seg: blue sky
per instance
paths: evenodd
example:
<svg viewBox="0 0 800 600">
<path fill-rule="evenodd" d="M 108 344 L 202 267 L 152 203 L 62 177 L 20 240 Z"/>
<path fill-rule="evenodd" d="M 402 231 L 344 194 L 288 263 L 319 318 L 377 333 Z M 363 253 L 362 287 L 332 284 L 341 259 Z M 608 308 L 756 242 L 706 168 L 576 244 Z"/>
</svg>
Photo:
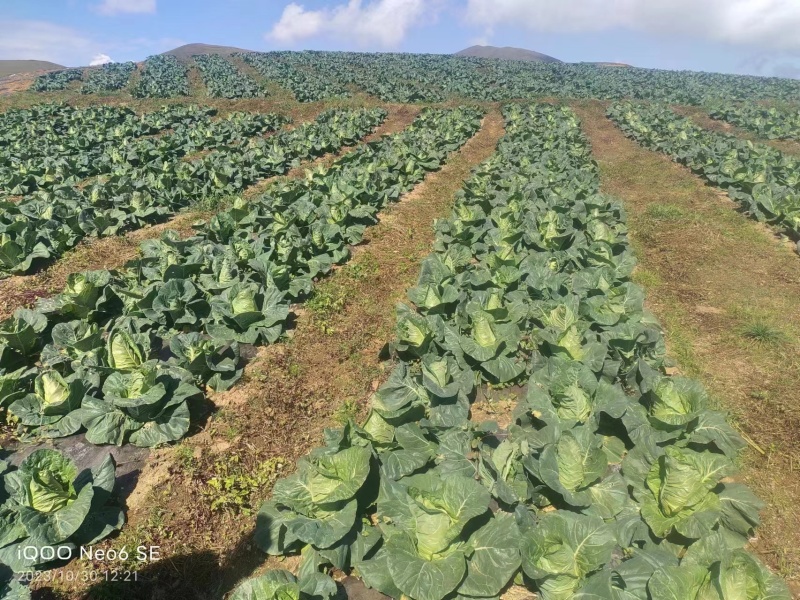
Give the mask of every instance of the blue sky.
<svg viewBox="0 0 800 600">
<path fill-rule="evenodd" d="M 294 2 L 280 0 L 5 0 L 0 7 L 0 59 L 35 58 L 75 66 L 110 58 L 117 61 L 135 60 L 191 42 L 231 45 L 254 50 L 291 49 L 321 49 L 450 53 L 476 43 L 517 46 L 536 50 L 567 61 L 617 61 L 645 67 L 800 77 L 800 0 L 309 0 Z"/>
</svg>

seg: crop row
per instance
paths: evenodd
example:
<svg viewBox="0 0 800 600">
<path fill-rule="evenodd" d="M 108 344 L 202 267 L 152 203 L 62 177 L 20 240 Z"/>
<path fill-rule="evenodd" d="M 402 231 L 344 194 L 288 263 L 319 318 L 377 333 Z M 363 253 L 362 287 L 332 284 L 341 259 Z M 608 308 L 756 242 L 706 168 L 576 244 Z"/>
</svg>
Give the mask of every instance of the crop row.
<svg viewBox="0 0 800 600">
<path fill-rule="evenodd" d="M 35 267 L 34 260 L 57 257 L 88 235 L 103 236 L 114 235 L 125 229 L 134 229 L 160 220 L 202 199 L 237 194 L 259 179 L 283 173 L 298 161 L 318 156 L 355 143 L 384 119 L 385 111 L 329 111 L 324 113 L 314 122 L 268 138 L 256 137 L 245 143 L 236 143 L 229 131 L 209 128 L 210 135 L 200 137 L 197 146 L 221 148 L 192 161 L 182 161 L 168 142 L 151 154 L 122 152 L 114 156 L 115 167 L 111 175 L 86 188 L 58 188 L 44 200 L 34 199 L 29 202 L 33 214 L 25 214 L 19 206 L 7 205 L 0 217 L 5 226 L 0 239 L 0 265 L 7 272 L 25 272 Z M 236 119 L 216 123 L 222 126 L 230 122 L 234 131 L 244 127 L 251 133 L 275 128 L 285 121 L 277 115 L 254 115 L 238 114 Z M 177 147 L 182 149 L 187 141 L 182 138 Z M 189 141 L 195 132 L 189 132 Z"/>
<path fill-rule="evenodd" d="M 35 311 L 21 310 L 0 326 L 0 368 L 4 368 L 7 395 L 2 400 L 13 419 L 45 436 L 65 436 L 85 426 L 89 442 L 153 446 L 181 438 L 189 429 L 190 406 L 204 399 L 196 384 L 204 384 L 219 390 L 231 386 L 241 373 L 237 343 L 262 344 L 276 342 L 288 319 L 290 302 L 311 293 L 313 279 L 348 258 L 348 245 L 360 242 L 365 227 L 375 222 L 378 209 L 418 182 L 475 132 L 478 120 L 474 111 L 440 111 L 424 114 L 408 130 L 351 153 L 329 169 L 315 173 L 311 179 L 276 186 L 262 198 L 218 214 L 194 236 L 183 241 L 171 233 L 142 245 L 142 256 L 121 273 L 98 271 L 72 275 L 64 292 L 51 299 L 38 301 Z M 169 347 L 174 359 L 169 364 L 152 361 L 172 335 Z M 374 124 L 382 117 L 381 110 L 360 113 L 362 124 Z M 144 387 L 126 391 L 113 385 L 133 386 L 134 380 Z M 150 390 L 161 382 L 160 395 Z M 30 370 L 38 359 L 44 367 Z M 27 387 L 32 393 L 14 391 Z"/>
<path fill-rule="evenodd" d="M 192 57 L 201 73 L 209 96 L 226 98 L 230 99 L 262 97 L 267 94 L 256 81 L 243 73 L 227 60 L 219 55 L 203 54 Z"/>
<path fill-rule="evenodd" d="M 599 193 L 598 173 L 576 117 L 567 109 L 550 106 L 506 107 L 507 133 L 495 155 L 477 169 L 457 201 L 451 217 L 436 224 L 435 252 L 424 261 L 417 286 L 408 291 L 413 310 L 400 304 L 394 353 L 400 361 L 387 382 L 374 394 L 366 421 L 326 432 L 326 444 L 298 462 L 296 473 L 278 480 L 257 518 L 255 542 L 271 555 L 302 553 L 297 575 L 275 570 L 243 584 L 231 598 L 334 597 L 337 587 L 324 573 L 333 568 L 360 576 L 367 585 L 392 598 L 439 600 L 446 598 L 497 598 L 512 580 L 537 592 L 542 600 L 637 598 L 655 600 L 703 598 L 757 600 L 789 599 L 785 585 L 742 548 L 758 522 L 759 502 L 744 485 L 729 482 L 742 441 L 719 412 L 709 410 L 707 394 L 696 380 L 664 376 L 664 342 L 659 325 L 645 309 L 643 291 L 630 280 L 634 264 L 621 206 Z M 508 427 L 470 421 L 470 407 L 479 387 L 515 383 L 526 384 Z"/>
<path fill-rule="evenodd" d="M 155 222 L 186 205 L 188 196 L 178 199 L 172 198 L 169 177 L 181 171 L 181 160 L 187 153 L 202 149 L 231 148 L 241 145 L 246 138 L 276 129 L 285 123 L 285 119 L 277 115 L 234 113 L 224 120 L 200 121 L 184 120 L 172 133 L 159 138 L 130 140 L 127 144 L 112 143 L 97 147 L 89 154 L 54 166 L 44 165 L 42 175 L 27 174 L 37 186 L 47 188 L 25 196 L 17 203 L 0 203 L 0 274 L 25 273 L 37 268 L 41 259 L 56 259 L 87 236 L 107 236 Z M 207 111 L 193 108 L 189 114 L 205 118 Z M 74 185 L 88 175 L 102 175 L 96 179 Z"/>
<path fill-rule="evenodd" d="M 160 110 L 138 115 L 128 108 L 96 107 L 84 109 L 56 106 L 54 110 L 30 110 L 18 119 L 10 118 L 0 127 L 0 195 L 25 195 L 40 190 L 49 190 L 59 186 L 73 184 L 87 177 L 109 172 L 113 165 L 113 155 L 126 148 L 159 145 L 165 142 L 138 139 L 172 129 L 177 131 L 165 139 L 198 137 L 200 133 L 193 133 L 193 126 L 201 127 L 200 131 L 208 131 L 200 125 L 213 111 L 192 106 L 164 107 Z M 46 124 L 41 124 L 46 114 Z"/>
<path fill-rule="evenodd" d="M 49 72 L 39 76 L 35 79 L 30 89 L 37 92 L 41 92 L 58 91 L 66 89 L 73 81 L 81 80 L 83 76 L 83 69 L 64 69 L 64 70 Z"/>
<path fill-rule="evenodd" d="M 0 369 L 16 362 L 21 370 L 0 377 L 0 402 L 25 423 L 35 415 L 41 435 L 64 435 L 74 428 L 86 427 L 89 442 L 155 445 L 184 436 L 203 399 L 199 383 L 221 390 L 233 384 L 241 373 L 236 340 L 255 342 L 274 341 L 284 326 L 290 299 L 309 293 L 313 277 L 347 258 L 347 243 L 358 243 L 363 226 L 375 222 L 374 212 L 422 179 L 475 132 L 481 119 L 475 110 L 426 111 L 408 130 L 364 146 L 306 181 L 298 181 L 294 192 L 307 198 L 289 215 L 283 205 L 293 184 L 275 186 L 276 194 L 224 212 L 192 239 L 181 242 L 171 235 L 143 246 L 144 257 L 122 273 L 92 272 L 72 276 L 64 293 L 37 306 L 37 311 L 22 311 L 0 326 Z M 22 515 L 31 498 L 16 499 L 1 516 L 14 534 L 0 538 L 0 560 L 16 570 L 50 567 L 21 559 L 15 551 L 19 544 L 86 543 L 85 528 L 76 529 L 88 513 L 96 534 L 106 535 L 122 523 L 113 508 L 101 508 L 107 496 L 100 493 L 100 502 L 90 510 L 68 495 L 49 504 L 33 502 L 40 518 L 55 522 L 73 513 L 72 530 L 29 531 Z M 8 480 L 36 472 L 45 482 L 76 490 L 74 465 L 56 453 L 48 453 L 3 476 Z M 94 474 L 107 486 L 113 473 L 113 461 Z M 168 363 L 156 358 L 170 335 Z M 224 223 L 241 225 L 223 241 Z M 349 190 L 348 196 L 329 193 L 332 189 Z M 279 252 L 293 243 L 299 252 Z M 331 217 L 339 214 L 338 235 Z M 16 391 L 20 385 L 29 386 L 30 393 Z M 316 254 L 302 255 L 310 245 Z M 306 239 L 294 238 L 303 229 Z M 321 245 L 319 231 L 328 239 Z M 102 521 L 109 525 L 99 532 Z"/>
<path fill-rule="evenodd" d="M 277 54 L 255 53 L 241 53 L 236 55 L 257 70 L 263 77 L 276 82 L 281 86 L 291 91 L 298 102 L 312 102 L 326 99 L 347 97 L 349 94 L 345 87 L 329 74 L 323 76 L 314 70 L 306 68 L 299 68 L 281 60 Z"/>
<path fill-rule="evenodd" d="M 768 107 L 753 103 L 748 103 L 739 105 L 729 104 L 722 104 L 715 106 L 709 110 L 709 115 L 714 119 L 724 121 L 753 132 L 768 139 L 800 139 L 800 109 Z"/>
<path fill-rule="evenodd" d="M 148 58 L 143 65 L 140 78 L 132 91 L 132 95 L 139 98 L 146 97 L 164 98 L 189 95 L 189 85 L 187 69 L 173 55 L 156 55 Z"/>
<path fill-rule="evenodd" d="M 665 153 L 674 161 L 684 164 L 711 184 L 725 189 L 731 198 L 740 204 L 744 211 L 758 220 L 776 225 L 796 240 L 800 234 L 800 159 L 783 153 L 769 146 L 745 141 L 731 135 L 712 132 L 697 126 L 691 121 L 662 106 L 627 103 L 618 103 L 610 107 L 608 116 L 625 134 L 645 147 Z"/>
<path fill-rule="evenodd" d="M 116 91 L 121 89 L 127 86 L 130 78 L 136 68 L 135 62 L 126 62 L 124 63 L 110 63 L 103 65 L 97 69 L 89 71 L 88 77 L 81 89 L 81 94 L 89 94 Z"/>
</svg>

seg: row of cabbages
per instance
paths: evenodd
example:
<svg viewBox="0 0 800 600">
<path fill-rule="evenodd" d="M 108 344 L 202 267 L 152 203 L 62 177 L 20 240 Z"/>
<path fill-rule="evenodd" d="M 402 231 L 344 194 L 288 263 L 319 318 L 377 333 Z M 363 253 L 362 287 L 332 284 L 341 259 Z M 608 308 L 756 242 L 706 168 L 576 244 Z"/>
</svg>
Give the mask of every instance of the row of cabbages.
<svg viewBox="0 0 800 600">
<path fill-rule="evenodd" d="M 251 77 L 245 74 L 222 56 L 211 54 L 202 54 L 193 56 L 194 61 L 201 73 L 208 92 L 208 96 L 232 99 L 262 97 L 267 95 L 265 90 Z"/>
<path fill-rule="evenodd" d="M 720 187 L 750 215 L 758 220 L 776 225 L 795 240 L 800 239 L 800 158 L 783 153 L 771 146 L 749 142 L 728 134 L 713 132 L 697 126 L 689 119 L 681 116 L 664 106 L 627 103 L 611 105 L 608 116 L 625 134 L 644 146 L 665 153 L 673 160 L 685 165 L 713 185 Z"/>
<path fill-rule="evenodd" d="M 58 91 L 67 89 L 71 83 L 82 79 L 83 75 L 83 69 L 76 68 L 48 72 L 37 77 L 31 85 L 30 90 L 38 92 L 43 92 Z"/>
<path fill-rule="evenodd" d="M 135 97 L 167 98 L 178 96 L 188 96 L 190 92 L 187 67 L 182 64 L 175 56 L 162 54 L 148 57 L 143 63 L 139 80 L 135 84 L 131 93 Z"/>
<path fill-rule="evenodd" d="M 105 64 L 96 69 L 89 71 L 85 82 L 81 89 L 81 94 L 88 94 L 110 92 L 117 91 L 127 86 L 131 76 L 136 69 L 136 64 L 133 62 L 126 62 L 122 63 L 111 63 Z"/>
<path fill-rule="evenodd" d="M 17 372 L 0 376 L 0 402 L 28 415 L 39 423 L 38 433 L 57 436 L 86 424 L 88 440 L 100 443 L 162 443 L 185 435 L 195 408 L 202 408 L 201 383 L 218 390 L 232 385 L 241 373 L 236 340 L 257 343 L 275 341 L 285 325 L 290 303 L 311 291 L 312 279 L 348 257 L 347 244 L 359 242 L 365 226 L 376 223 L 375 213 L 443 164 L 448 154 L 462 145 L 480 126 L 480 112 L 471 109 L 425 111 L 408 129 L 356 150 L 327 169 L 317 169 L 305 179 L 276 185 L 262 198 L 219 214 L 199 235 L 182 243 L 173 234 L 143 246 L 144 256 L 123 273 L 93 272 L 73 276 L 65 293 L 39 304 L 38 311 L 18 311 L 17 322 L 0 326 L 0 366 L 11 358 L 24 366 Z M 66 510 L 80 500 L 86 475 L 77 477 L 66 466 L 63 474 L 47 476 L 64 494 L 53 510 Z M 10 558 L 25 536 L 0 540 L 0 560 L 15 569 L 48 568 L 53 564 L 13 563 Z M 330 590 L 334 583 L 321 574 L 303 580 L 303 590 Z M 78 530 L 50 543 L 85 543 L 86 537 Z M 164 345 L 168 335 L 171 357 L 166 363 L 157 358 L 156 345 Z M 106 485 L 113 462 L 95 475 L 96 487 Z M 292 591 L 296 582 L 286 573 L 274 581 Z M 10 511 L 6 520 L 22 534 L 19 515 Z M 26 395 L 17 391 L 20 385 L 30 386 L 33 377 L 33 391 Z M 60 464 L 65 460 L 55 452 L 47 460 Z M 115 509 L 108 507 L 101 512 L 110 519 Z M 101 506 L 108 497 L 94 492 Z M 301 229 L 309 229 L 304 238 L 295 237 Z M 297 252 L 281 251 L 294 243 Z M 52 342 L 41 349 L 41 338 Z M 372 117 L 380 120 L 384 113 L 377 111 Z"/>
<path fill-rule="evenodd" d="M 724 121 L 743 128 L 769 139 L 800 139 L 800 109 L 785 107 L 769 107 L 752 102 L 742 104 L 722 103 L 712 104 L 709 108 L 709 114 L 713 119 Z"/>
<path fill-rule="evenodd" d="M 628 241 L 623 210 L 614 200 L 598 193 L 598 173 L 577 120 L 570 110 L 548 105 L 506 107 L 507 133 L 495 156 L 478 168 L 458 199 L 451 217 L 437 223 L 435 252 L 424 262 L 418 284 L 408 294 L 415 308 L 399 307 L 395 355 L 401 360 L 389 380 L 374 395 L 366 422 L 326 432 L 326 444 L 298 462 L 297 472 L 276 482 L 271 499 L 258 512 L 255 540 L 270 555 L 303 554 L 296 576 L 278 570 L 244 583 L 233 599 L 332 598 L 337 588 L 326 575 L 332 568 L 360 576 L 367 585 L 391 597 L 424 600 L 498 598 L 512 581 L 537 592 L 542 600 L 581 598 L 760 600 L 789 599 L 787 587 L 743 548 L 757 523 L 760 503 L 746 487 L 731 480 L 742 441 L 719 412 L 708 409 L 706 393 L 697 381 L 665 375 L 664 339 L 656 321 L 643 307 L 643 291 L 630 280 L 635 263 Z M 470 404 L 479 388 L 526 384 L 508 426 L 470 421 Z"/>
<path fill-rule="evenodd" d="M 473 135 L 481 119 L 473 109 L 426 111 L 408 129 L 352 152 L 329 168 L 311 172 L 306 179 L 275 184 L 262 198 L 238 205 L 215 216 L 196 236 L 181 241 L 173 232 L 142 245 L 143 256 L 119 273 L 100 271 L 72 275 L 63 294 L 38 301 L 35 310 L 21 310 L 0 326 L 0 403 L 8 407 L 12 418 L 43 436 L 61 437 L 85 428 L 89 442 L 153 446 L 182 438 L 204 405 L 200 384 L 219 390 L 229 387 L 242 374 L 237 343 L 260 344 L 276 342 L 286 324 L 292 303 L 310 294 L 314 279 L 348 257 L 348 245 L 360 242 L 365 228 L 375 222 L 378 210 L 420 181 L 426 173 L 439 167 L 450 153 Z M 361 113 L 360 136 L 379 123 L 386 113 L 378 109 Z"/>
<path fill-rule="evenodd" d="M 208 128 L 198 130 L 200 136 L 190 135 L 163 146 L 155 142 L 148 152 L 123 148 L 113 154 L 111 174 L 84 188 L 73 187 L 56 189 L 48 195 L 32 198 L 23 205 L 6 205 L 0 215 L 0 274 L 24 273 L 36 268 L 44 259 L 57 258 L 87 236 L 108 236 L 160 221 L 201 200 L 237 194 L 260 179 L 284 173 L 302 161 L 355 143 L 385 118 L 383 109 L 365 109 L 343 110 L 331 109 L 318 116 L 316 120 L 266 138 L 258 136 L 245 141 L 244 136 L 275 129 L 286 122 L 280 115 L 254 115 L 235 113 L 229 120 L 216 122 Z M 188 144 L 194 147 L 217 147 L 215 151 L 192 160 L 182 160 Z"/>
<path fill-rule="evenodd" d="M 348 97 L 350 94 L 344 85 L 328 73 L 322 74 L 313 69 L 298 68 L 282 59 L 282 53 L 239 53 L 234 55 L 242 59 L 267 79 L 275 82 L 292 93 L 298 102 L 313 102 L 327 99 Z"/>
<path fill-rule="evenodd" d="M 61 104 L 50 104 L 9 111 L 0 116 L 0 196 L 28 194 L 38 190 L 48 190 L 60 185 L 73 184 L 87 177 L 108 172 L 114 165 L 112 155 L 125 146 L 133 148 L 155 144 L 166 143 L 155 139 L 136 139 L 160 133 L 168 129 L 176 129 L 175 134 L 187 139 L 190 131 L 200 122 L 204 122 L 215 112 L 193 106 L 174 106 L 139 115 L 129 108 L 104 106 L 85 108 L 76 108 Z"/>
</svg>

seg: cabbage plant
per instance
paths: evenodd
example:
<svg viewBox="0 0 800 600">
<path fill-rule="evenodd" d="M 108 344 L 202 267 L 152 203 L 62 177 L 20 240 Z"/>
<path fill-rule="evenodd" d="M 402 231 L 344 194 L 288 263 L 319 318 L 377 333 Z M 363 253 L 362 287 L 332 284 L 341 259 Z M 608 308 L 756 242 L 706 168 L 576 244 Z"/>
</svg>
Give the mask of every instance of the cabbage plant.
<svg viewBox="0 0 800 600">
<path fill-rule="evenodd" d="M 56 549 L 63 546 L 74 550 L 77 546 L 94 544 L 120 528 L 124 522 L 123 511 L 111 503 L 115 480 L 115 462 L 110 455 L 97 467 L 79 472 L 72 460 L 55 450 L 41 449 L 35 451 L 23 461 L 17 469 L 11 469 L 2 475 L 4 491 L 3 502 L 0 506 L 0 561 L 16 572 L 32 569 L 49 568 L 38 552 L 35 558 L 30 558 L 34 553 L 23 554 L 20 550 L 27 547 L 41 549 L 48 546 Z"/>
</svg>

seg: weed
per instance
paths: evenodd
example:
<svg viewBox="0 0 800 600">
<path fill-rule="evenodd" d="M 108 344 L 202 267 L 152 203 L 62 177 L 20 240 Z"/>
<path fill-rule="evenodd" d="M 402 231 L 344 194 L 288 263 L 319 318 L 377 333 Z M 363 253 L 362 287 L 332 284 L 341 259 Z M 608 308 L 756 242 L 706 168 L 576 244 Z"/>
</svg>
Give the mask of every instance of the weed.
<svg viewBox="0 0 800 600">
<path fill-rule="evenodd" d="M 215 511 L 225 510 L 248 515 L 252 513 L 254 496 L 272 485 L 279 475 L 285 463 L 282 457 L 273 458 L 259 463 L 251 470 L 241 463 L 241 458 L 237 453 L 226 456 L 215 463 L 212 471 L 213 475 L 206 483 L 206 487 L 203 491 L 203 496 L 210 500 L 210 510 Z"/>
<path fill-rule="evenodd" d="M 364 253 L 359 259 L 349 264 L 343 269 L 345 276 L 355 281 L 361 281 L 378 273 L 380 266 L 376 257 L 370 253 Z"/>
<path fill-rule="evenodd" d="M 742 327 L 740 331 L 740 335 L 758 344 L 768 346 L 774 346 L 779 345 L 786 341 L 787 337 L 784 332 L 774 327 L 770 324 L 764 321 L 758 320 L 750 323 Z"/>
<path fill-rule="evenodd" d="M 309 311 L 312 317 L 312 321 L 322 334 L 329 335 L 335 333 L 335 328 L 333 327 L 332 320 L 335 315 L 342 311 L 347 301 L 348 293 L 344 287 L 330 285 L 321 287 L 315 293 L 306 303 L 306 307 Z"/>
<path fill-rule="evenodd" d="M 301 364 L 293 361 L 289 363 L 287 371 L 289 376 L 293 378 L 298 378 L 302 375 L 303 369 Z"/>
<path fill-rule="evenodd" d="M 193 477 L 197 466 L 194 451 L 188 444 L 182 443 L 175 448 L 175 460 L 181 468 L 189 477 Z"/>
<path fill-rule="evenodd" d="M 194 210 L 204 212 L 219 212 L 231 207 L 237 199 L 236 197 L 228 196 L 223 196 L 205 195 L 199 197 L 191 203 L 191 210 Z"/>
<path fill-rule="evenodd" d="M 355 421 L 359 411 L 359 404 L 354 398 L 347 398 L 336 410 L 333 414 L 334 421 L 343 426 L 352 420 Z"/>
</svg>

